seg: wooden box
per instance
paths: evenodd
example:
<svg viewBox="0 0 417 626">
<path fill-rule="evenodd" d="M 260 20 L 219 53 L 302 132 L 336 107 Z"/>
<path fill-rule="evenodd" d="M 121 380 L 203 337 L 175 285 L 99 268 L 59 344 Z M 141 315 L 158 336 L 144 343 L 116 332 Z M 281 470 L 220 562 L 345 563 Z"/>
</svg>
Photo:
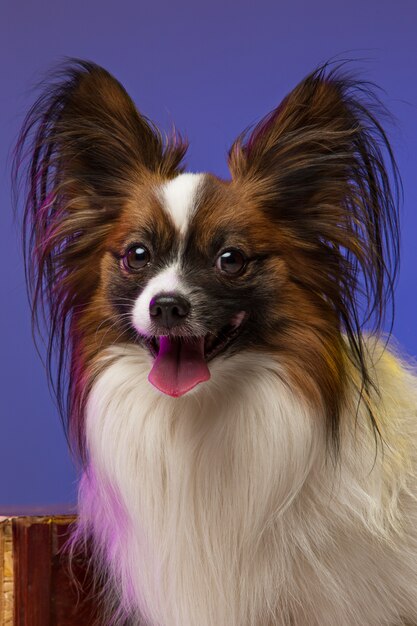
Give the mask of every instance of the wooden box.
<svg viewBox="0 0 417 626">
<path fill-rule="evenodd" d="M 88 559 L 77 556 L 73 561 L 70 573 L 67 544 L 70 524 L 75 520 L 75 514 L 46 514 L 39 511 L 19 515 L 7 513 L 0 518 L 0 626 L 99 626 L 97 594 L 93 592 L 92 575 L 87 563 Z"/>
</svg>

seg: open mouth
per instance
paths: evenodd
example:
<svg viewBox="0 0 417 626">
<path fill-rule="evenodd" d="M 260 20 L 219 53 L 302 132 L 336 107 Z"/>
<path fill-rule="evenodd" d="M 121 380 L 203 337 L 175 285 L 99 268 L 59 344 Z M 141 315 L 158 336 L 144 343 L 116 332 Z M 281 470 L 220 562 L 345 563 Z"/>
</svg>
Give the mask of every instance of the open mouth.
<svg viewBox="0 0 417 626">
<path fill-rule="evenodd" d="M 154 359 L 153 365 L 148 378 L 151 383 L 162 392 L 173 397 L 180 397 L 202 382 L 207 381 L 210 377 L 210 372 L 207 363 L 227 348 L 237 337 L 241 332 L 247 316 L 245 312 L 239 312 L 217 333 L 208 333 L 204 336 L 195 336 L 167 335 L 155 336 L 147 339 L 146 343 Z"/>
<path fill-rule="evenodd" d="M 240 312 L 234 316 L 230 322 L 226 325 L 217 333 L 208 333 L 203 337 L 204 341 L 204 357 L 206 361 L 209 361 L 227 348 L 241 332 L 246 316 L 246 312 Z M 167 338 L 171 341 L 193 342 L 201 337 L 194 337 L 177 335 L 169 336 L 162 335 L 160 336 L 154 336 L 150 338 L 143 338 L 154 359 L 159 356 L 161 339 Z"/>
</svg>

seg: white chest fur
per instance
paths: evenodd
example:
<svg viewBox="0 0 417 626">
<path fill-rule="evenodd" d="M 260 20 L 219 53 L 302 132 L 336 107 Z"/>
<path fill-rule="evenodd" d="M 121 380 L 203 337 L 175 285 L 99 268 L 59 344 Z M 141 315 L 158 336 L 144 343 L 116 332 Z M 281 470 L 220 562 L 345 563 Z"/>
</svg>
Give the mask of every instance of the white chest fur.
<svg viewBox="0 0 417 626">
<path fill-rule="evenodd" d="M 212 380 L 179 400 L 163 396 L 148 383 L 149 361 L 147 355 L 137 347 L 120 346 L 108 352 L 109 365 L 95 382 L 87 409 L 87 443 L 91 462 L 80 489 L 80 532 L 93 532 L 98 548 L 123 596 L 122 602 L 126 615 L 141 612 L 152 626 L 308 626 L 396 624 L 400 616 L 399 599 L 414 584 L 411 607 L 417 607 L 417 566 L 406 553 L 417 539 L 406 532 L 389 550 L 382 536 L 395 526 L 401 501 L 415 521 L 416 509 L 406 484 L 414 470 L 399 470 L 389 458 L 386 472 L 379 458 L 375 461 L 368 441 L 346 445 L 344 459 L 338 469 L 326 462 L 322 416 L 312 414 L 304 403 L 292 393 L 279 366 L 270 357 L 247 353 L 213 363 Z M 387 566 L 399 579 L 393 585 Z M 414 608 L 403 607 L 406 615 Z M 401 476 L 386 476 L 401 471 Z"/>
</svg>

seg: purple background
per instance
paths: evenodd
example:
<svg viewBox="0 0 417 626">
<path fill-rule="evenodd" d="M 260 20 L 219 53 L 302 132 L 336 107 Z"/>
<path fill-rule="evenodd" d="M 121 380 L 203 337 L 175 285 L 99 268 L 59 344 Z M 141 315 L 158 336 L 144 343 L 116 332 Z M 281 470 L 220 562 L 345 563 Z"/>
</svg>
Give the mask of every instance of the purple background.
<svg viewBox="0 0 417 626">
<path fill-rule="evenodd" d="M 417 1 L 411 0 L 353 0 L 346 2 L 331 0 L 251 1 L 168 1 L 162 2 L 79 0 L 18 0 L 2 3 L 0 18 L 1 85 L 0 90 L 0 239 L 1 307 L 0 389 L 2 485 L 0 489 L 0 504 L 60 503 L 75 499 L 75 473 L 71 463 L 55 406 L 48 392 L 45 374 L 32 343 L 17 230 L 11 217 L 9 153 L 23 116 L 33 98 L 28 90 L 41 74 L 64 55 L 88 58 L 108 68 L 124 84 L 141 110 L 158 124 L 167 129 L 173 120 L 179 129 L 186 132 L 191 142 L 188 164 L 191 171 L 209 170 L 226 177 L 225 152 L 237 134 L 275 106 L 298 81 L 318 64 L 334 55 L 366 59 L 357 64 L 365 76 L 386 89 L 384 100 L 399 122 L 390 132 L 404 182 L 402 266 L 397 291 L 397 310 L 394 334 L 409 354 L 417 355 L 417 247 L 416 243 L 417 221 Z"/>
</svg>

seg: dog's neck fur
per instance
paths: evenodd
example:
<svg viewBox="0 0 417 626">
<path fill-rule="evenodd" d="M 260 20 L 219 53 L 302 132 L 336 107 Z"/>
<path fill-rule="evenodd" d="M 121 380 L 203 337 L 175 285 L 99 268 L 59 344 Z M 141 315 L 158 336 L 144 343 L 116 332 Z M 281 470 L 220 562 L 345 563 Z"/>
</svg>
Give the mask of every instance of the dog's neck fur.
<svg viewBox="0 0 417 626">
<path fill-rule="evenodd" d="M 109 365 L 97 379 L 89 398 L 87 412 L 87 440 L 91 463 L 80 486 L 80 534 L 89 532 L 88 523 L 94 526 L 97 554 L 102 555 L 125 595 L 123 605 L 127 616 L 139 606 L 149 624 L 165 626 L 264 626 L 271 624 L 320 626 L 364 624 L 379 626 L 390 612 L 397 623 L 400 599 L 403 611 L 407 585 L 417 585 L 412 556 L 406 556 L 410 541 L 417 541 L 416 506 L 406 488 L 415 474 L 415 462 L 409 448 L 401 461 L 389 448 L 384 455 L 370 453 L 374 441 L 363 412 L 359 412 L 355 435 L 354 400 L 342 432 L 341 458 L 335 467 L 326 458 L 326 442 L 322 416 L 314 415 L 306 402 L 294 395 L 274 358 L 249 352 L 213 363 L 211 381 L 176 401 L 161 395 L 146 381 L 150 360 L 144 351 L 132 346 L 119 346 L 108 351 Z M 395 385 L 396 393 L 389 397 L 387 429 L 396 433 L 395 447 L 407 445 L 411 388 L 406 373 L 398 367 L 397 377 L 392 377 L 393 358 L 388 355 L 379 366 L 379 378 L 386 389 Z M 400 496 L 410 518 L 409 538 L 397 539 L 397 549 L 388 550 L 390 535 L 402 532 L 404 521 L 397 516 Z M 381 586 L 381 607 L 367 601 L 366 585 Z M 397 576 L 397 600 L 392 594 L 392 577 Z M 397 424 L 394 428 L 389 421 L 393 411 Z M 376 537 L 375 550 L 368 548 Z"/>
</svg>

